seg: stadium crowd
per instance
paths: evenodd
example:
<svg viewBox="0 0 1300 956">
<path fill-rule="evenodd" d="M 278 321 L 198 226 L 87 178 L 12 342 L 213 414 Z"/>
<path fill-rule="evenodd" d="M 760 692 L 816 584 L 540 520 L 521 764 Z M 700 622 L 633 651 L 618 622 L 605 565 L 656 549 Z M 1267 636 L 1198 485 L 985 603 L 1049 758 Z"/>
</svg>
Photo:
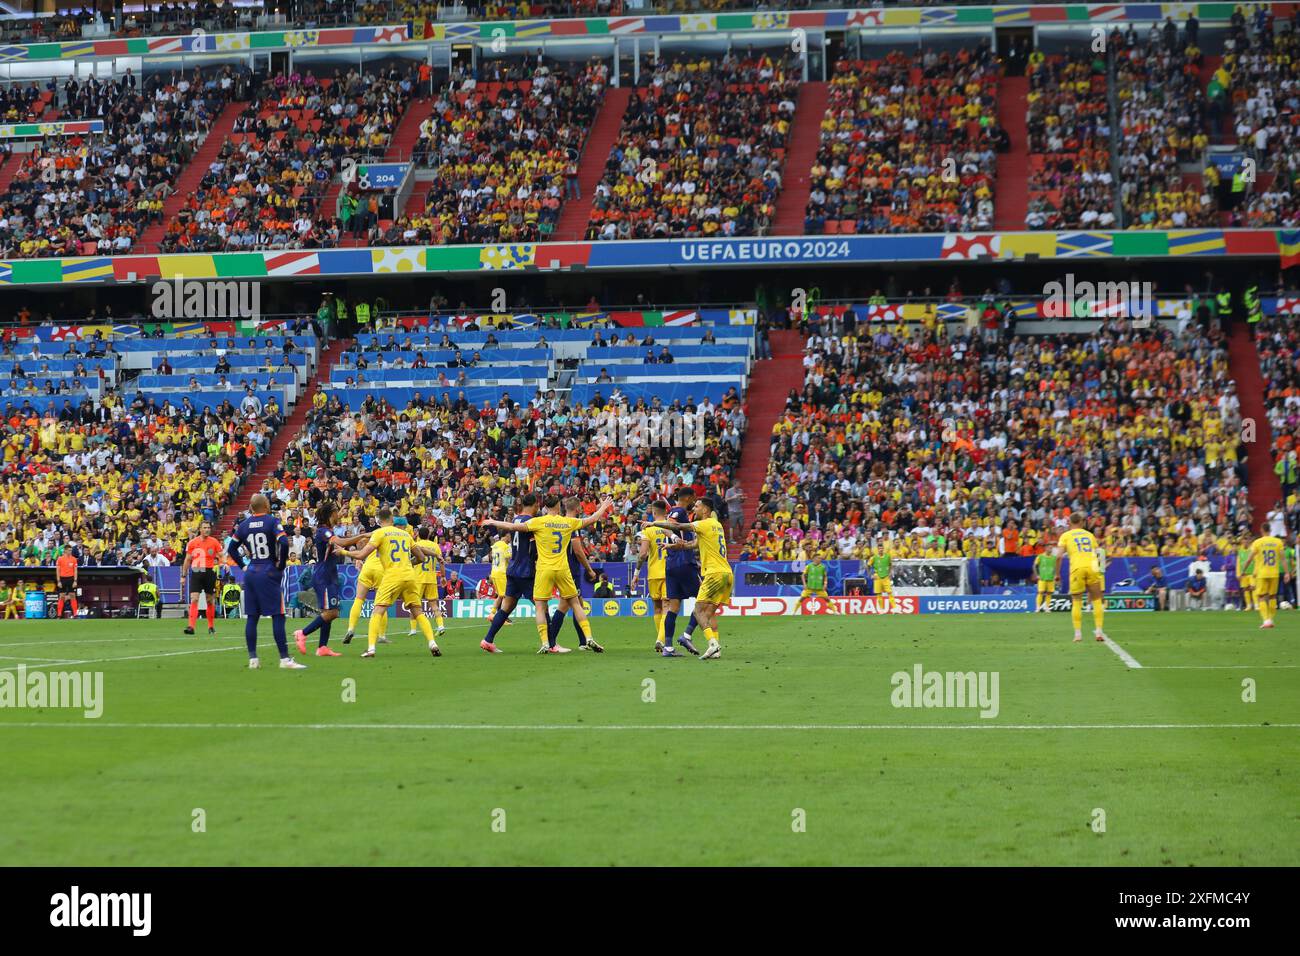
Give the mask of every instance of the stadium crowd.
<svg viewBox="0 0 1300 956">
<path fill-rule="evenodd" d="M 205 78 L 197 73 L 150 77 L 141 84 L 130 70 L 115 79 L 70 80 L 61 88 L 63 110 L 80 118 L 104 120 L 104 133 L 44 138 L 31 152 L 25 153 L 8 189 L 0 197 L 0 255 L 25 258 L 64 255 L 126 253 L 149 224 L 161 220 L 165 200 L 172 193 L 177 179 L 228 97 L 234 80 L 229 70 Z"/>
<path fill-rule="evenodd" d="M 1033 229 L 1112 227 L 1115 222 L 1105 55 L 1076 53 L 1048 56 L 1036 51 L 1029 56 L 1026 126 L 1030 164 L 1026 226 Z"/>
<path fill-rule="evenodd" d="M 317 78 L 312 72 L 274 75 L 258 88 L 195 192 L 167 225 L 162 245 L 166 251 L 211 251 L 265 248 L 312 248 L 336 246 L 348 224 L 319 206 L 344 157 L 383 152 L 412 92 L 415 75 L 394 69 L 380 73 L 336 72 L 332 78 Z"/>
<path fill-rule="evenodd" d="M 1072 512 L 1082 509 L 1109 556 L 1223 554 L 1250 518 L 1239 446 L 1240 413 L 1220 329 L 1191 325 L 1181 334 L 1109 320 L 1093 335 L 1024 337 L 1002 324 L 978 332 L 978 318 L 950 332 L 932 318 L 920 329 L 874 324 L 851 335 L 815 333 L 807 342 L 805 387 L 791 394 L 771 437 L 773 455 L 746 553 L 754 558 L 861 557 L 881 542 L 897 557 L 971 557 L 1037 553 L 1054 542 Z"/>
<path fill-rule="evenodd" d="M 185 543 L 196 534 L 201 521 L 215 519 L 268 447 L 274 431 L 274 421 L 244 414 L 227 402 L 216 409 L 198 411 L 187 398 L 179 405 L 162 405 L 137 393 L 132 400 L 111 392 L 97 405 L 89 399 L 40 414 L 30 404 L 8 400 L 0 433 L 0 565 L 43 565 L 68 548 L 83 566 L 123 564 L 156 567 L 180 562 Z"/>
<path fill-rule="evenodd" d="M 783 60 L 751 51 L 740 57 L 730 53 L 715 62 L 708 59 L 660 61 L 630 98 L 617 139 L 595 193 L 586 237 L 591 240 L 765 235 L 774 217 L 801 69 L 797 54 Z"/>
<path fill-rule="evenodd" d="M 433 167 L 437 176 L 427 190 L 424 212 L 400 218 L 374 237 L 385 244 L 537 241 L 551 237 L 563 202 L 576 188 L 576 162 L 600 104 L 608 78 L 608 65 L 596 59 L 581 68 L 569 70 L 498 63 L 489 69 L 490 81 L 455 76 L 434 100 L 431 113 L 423 122 L 414 157 L 420 164 Z"/>
<path fill-rule="evenodd" d="M 996 157 L 1000 134 L 996 121 L 996 95 L 1000 69 L 987 42 L 954 54 L 929 51 L 911 56 L 895 50 L 882 60 L 842 60 L 836 64 L 813 168 L 805 222 L 806 234 L 965 231 L 992 228 Z"/>
</svg>

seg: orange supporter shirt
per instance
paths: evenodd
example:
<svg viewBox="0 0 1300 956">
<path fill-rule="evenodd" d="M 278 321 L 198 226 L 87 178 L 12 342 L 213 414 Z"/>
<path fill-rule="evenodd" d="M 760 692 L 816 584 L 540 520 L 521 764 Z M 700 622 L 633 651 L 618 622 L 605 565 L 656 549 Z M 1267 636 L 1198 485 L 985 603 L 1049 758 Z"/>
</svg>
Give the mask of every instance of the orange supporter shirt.
<svg viewBox="0 0 1300 956">
<path fill-rule="evenodd" d="M 71 552 L 65 552 L 56 559 L 56 572 L 59 577 L 70 578 L 74 576 L 78 566 L 76 558 Z"/>
<path fill-rule="evenodd" d="M 186 546 L 186 553 L 190 560 L 190 566 L 192 570 L 212 570 L 217 567 L 219 556 L 222 550 L 220 542 L 214 537 L 210 536 L 202 537 L 193 538 Z"/>
</svg>

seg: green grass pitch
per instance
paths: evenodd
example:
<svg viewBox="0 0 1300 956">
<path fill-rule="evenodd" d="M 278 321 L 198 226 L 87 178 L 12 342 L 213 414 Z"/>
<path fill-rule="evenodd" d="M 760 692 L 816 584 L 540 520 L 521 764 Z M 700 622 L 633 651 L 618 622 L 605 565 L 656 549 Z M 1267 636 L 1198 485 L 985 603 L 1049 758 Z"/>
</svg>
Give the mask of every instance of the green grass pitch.
<svg viewBox="0 0 1300 956">
<path fill-rule="evenodd" d="M 1067 615 L 727 619 L 723 627 L 724 657 L 715 662 L 655 658 L 649 621 L 593 619 L 605 655 L 536 656 L 532 622 L 520 620 L 498 639 L 507 653 L 490 658 L 476 648 L 485 622 L 453 620 L 437 661 L 395 621 L 376 661 L 359 660 L 363 639 L 301 672 L 280 671 L 263 621 L 261 671 L 247 670 L 240 622 L 219 622 L 218 637 L 183 637 L 181 621 L 0 622 L 0 669 L 102 670 L 105 708 L 99 720 L 65 709 L 0 708 L 4 811 L 0 818 L 0 859 L 9 865 L 441 865 L 472 864 L 1295 865 L 1300 863 L 1300 652 L 1300 614 L 1284 611 L 1274 632 L 1259 631 L 1254 613 L 1109 614 L 1107 632 L 1141 667 L 1091 639 L 1074 646 Z M 926 671 L 997 672 L 1000 712 L 988 720 L 972 709 L 895 708 L 891 676 L 921 664 Z M 355 679 L 355 701 L 344 700 L 347 678 Z"/>
</svg>

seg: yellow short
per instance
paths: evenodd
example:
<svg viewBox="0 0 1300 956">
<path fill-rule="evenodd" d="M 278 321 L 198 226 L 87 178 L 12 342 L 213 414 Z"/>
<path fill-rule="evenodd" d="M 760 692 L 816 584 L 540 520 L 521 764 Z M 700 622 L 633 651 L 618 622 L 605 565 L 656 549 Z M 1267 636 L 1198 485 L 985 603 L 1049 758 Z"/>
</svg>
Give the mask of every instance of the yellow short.
<svg viewBox="0 0 1300 956">
<path fill-rule="evenodd" d="M 498 597 L 505 597 L 507 581 L 505 571 L 495 571 L 491 573 L 490 579 L 493 589 Z"/>
<path fill-rule="evenodd" d="M 824 588 L 816 589 L 808 588 L 804 588 L 801 594 L 801 598 L 807 598 L 811 596 L 818 596 L 824 598 L 828 598 L 828 591 Z"/>
<path fill-rule="evenodd" d="M 424 582 L 422 585 L 422 599 L 425 601 L 436 602 L 440 599 L 439 587 L 436 582 Z"/>
<path fill-rule="evenodd" d="M 377 590 L 380 586 L 382 582 L 384 574 L 382 568 L 375 568 L 368 570 L 363 568 L 358 579 L 357 592 L 358 598 L 363 598 L 366 593 L 371 590 Z"/>
<path fill-rule="evenodd" d="M 406 605 L 419 605 L 422 599 L 423 583 L 410 570 L 394 574 L 385 574 L 376 591 L 375 604 L 386 607 L 393 606 L 399 602 Z"/>
<path fill-rule="evenodd" d="M 874 578 L 872 586 L 874 595 L 892 594 L 892 582 L 890 578 Z"/>
<path fill-rule="evenodd" d="M 536 569 L 533 599 L 535 603 L 549 601 L 553 591 L 558 588 L 561 598 L 571 598 L 579 593 L 569 568 L 566 566 L 555 570 L 545 570 L 540 567 Z"/>
<path fill-rule="evenodd" d="M 1099 571 L 1089 568 L 1072 568 L 1070 572 L 1069 589 L 1071 595 L 1079 595 L 1093 588 L 1104 589 L 1104 580 Z"/>
<path fill-rule="evenodd" d="M 1039 580 L 1037 583 L 1037 590 L 1039 594 L 1050 593 L 1055 589 L 1055 580 Z"/>
<path fill-rule="evenodd" d="M 734 584 L 734 574 L 730 572 L 715 572 L 704 576 L 697 594 L 696 602 L 705 602 L 717 605 L 727 604 L 730 600 Z"/>
<path fill-rule="evenodd" d="M 1260 575 L 1255 578 L 1254 587 L 1256 599 L 1270 600 L 1276 597 L 1278 592 L 1279 578 L 1276 576 L 1264 576 Z"/>
<path fill-rule="evenodd" d="M 1255 586 L 1255 575 L 1243 575 L 1238 578 L 1242 590 L 1252 590 Z"/>
<path fill-rule="evenodd" d="M 648 596 L 653 600 L 662 600 L 666 599 L 666 578 L 651 578 L 648 582 Z"/>
</svg>

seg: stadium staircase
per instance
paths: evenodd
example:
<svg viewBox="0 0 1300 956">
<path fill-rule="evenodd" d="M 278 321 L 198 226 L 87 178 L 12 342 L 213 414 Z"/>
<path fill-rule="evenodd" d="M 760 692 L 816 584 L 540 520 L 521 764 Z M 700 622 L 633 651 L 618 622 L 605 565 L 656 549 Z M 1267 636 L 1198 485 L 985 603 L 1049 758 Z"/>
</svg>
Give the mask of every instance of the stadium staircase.
<svg viewBox="0 0 1300 956">
<path fill-rule="evenodd" d="M 236 120 L 248 104 L 241 101 L 232 101 L 226 105 L 210 128 L 208 134 L 190 161 L 177 178 L 174 191 L 165 201 L 161 219 L 148 227 L 140 237 L 138 248 L 147 250 L 156 249 L 166 235 L 166 225 L 174 220 L 190 197 L 199 192 L 201 182 L 211 164 L 216 158 L 232 130 Z"/>
<path fill-rule="evenodd" d="M 1010 150 L 997 156 L 995 200 L 995 230 L 1024 230 L 1028 204 L 1028 187 L 1029 159 L 1026 115 L 1029 80 L 1026 76 L 1003 76 L 999 84 L 998 99 L 998 122 L 1010 138 Z"/>
<path fill-rule="evenodd" d="M 1248 493 L 1255 530 L 1261 527 L 1267 514 L 1282 497 L 1281 484 L 1273 469 L 1273 437 L 1264 402 L 1267 388 L 1261 371 L 1259 357 L 1250 327 L 1238 320 L 1233 325 L 1228 342 L 1230 374 L 1236 383 L 1242 421 L 1254 420 L 1255 426 L 1254 442 L 1243 442 L 1246 459 Z"/>
<path fill-rule="evenodd" d="M 303 429 L 316 394 L 322 382 L 328 382 L 330 370 L 351 344 L 351 340 L 335 340 L 321 353 L 318 366 L 307 387 L 283 425 L 272 440 L 267 452 L 258 463 L 253 473 L 244 483 L 217 523 L 215 534 L 221 538 L 232 532 L 240 517 L 247 511 L 252 497 L 262 488 L 265 481 L 282 463 L 288 447 Z"/>
<path fill-rule="evenodd" d="M 603 174 L 611 151 L 617 141 L 624 115 L 632 94 L 631 87 L 608 87 L 584 145 L 578 168 L 579 176 L 580 199 L 566 202 L 562 206 L 553 236 L 554 240 L 579 241 L 584 238 L 590 217 L 594 192 Z"/>
<path fill-rule="evenodd" d="M 431 114 L 430 99 L 415 99 L 409 103 L 390 141 L 384 160 L 388 162 L 410 162 L 420 137 L 420 127 L 423 120 Z"/>
<path fill-rule="evenodd" d="M 803 386 L 803 338 L 798 331 L 773 329 L 770 333 L 771 359 L 755 363 L 749 378 L 750 386 L 747 401 L 747 427 L 741 448 L 741 459 L 736 478 L 745 495 L 743 535 L 729 543 L 729 555 L 732 560 L 738 559 L 742 544 L 755 520 L 771 454 L 771 439 L 773 427 L 785 409 L 786 399 L 791 389 L 801 390 Z"/>
<path fill-rule="evenodd" d="M 0 194 L 6 193 L 10 185 L 18 172 L 27 153 L 15 152 L 0 162 Z"/>
<path fill-rule="evenodd" d="M 820 126 L 824 118 L 829 98 L 829 85 L 822 81 L 802 83 L 798 93 L 794 119 L 790 134 L 789 146 L 783 169 L 782 190 L 778 196 L 771 234 L 778 236 L 803 235 L 810 186 L 810 172 L 816 158 L 820 141 Z"/>
</svg>

